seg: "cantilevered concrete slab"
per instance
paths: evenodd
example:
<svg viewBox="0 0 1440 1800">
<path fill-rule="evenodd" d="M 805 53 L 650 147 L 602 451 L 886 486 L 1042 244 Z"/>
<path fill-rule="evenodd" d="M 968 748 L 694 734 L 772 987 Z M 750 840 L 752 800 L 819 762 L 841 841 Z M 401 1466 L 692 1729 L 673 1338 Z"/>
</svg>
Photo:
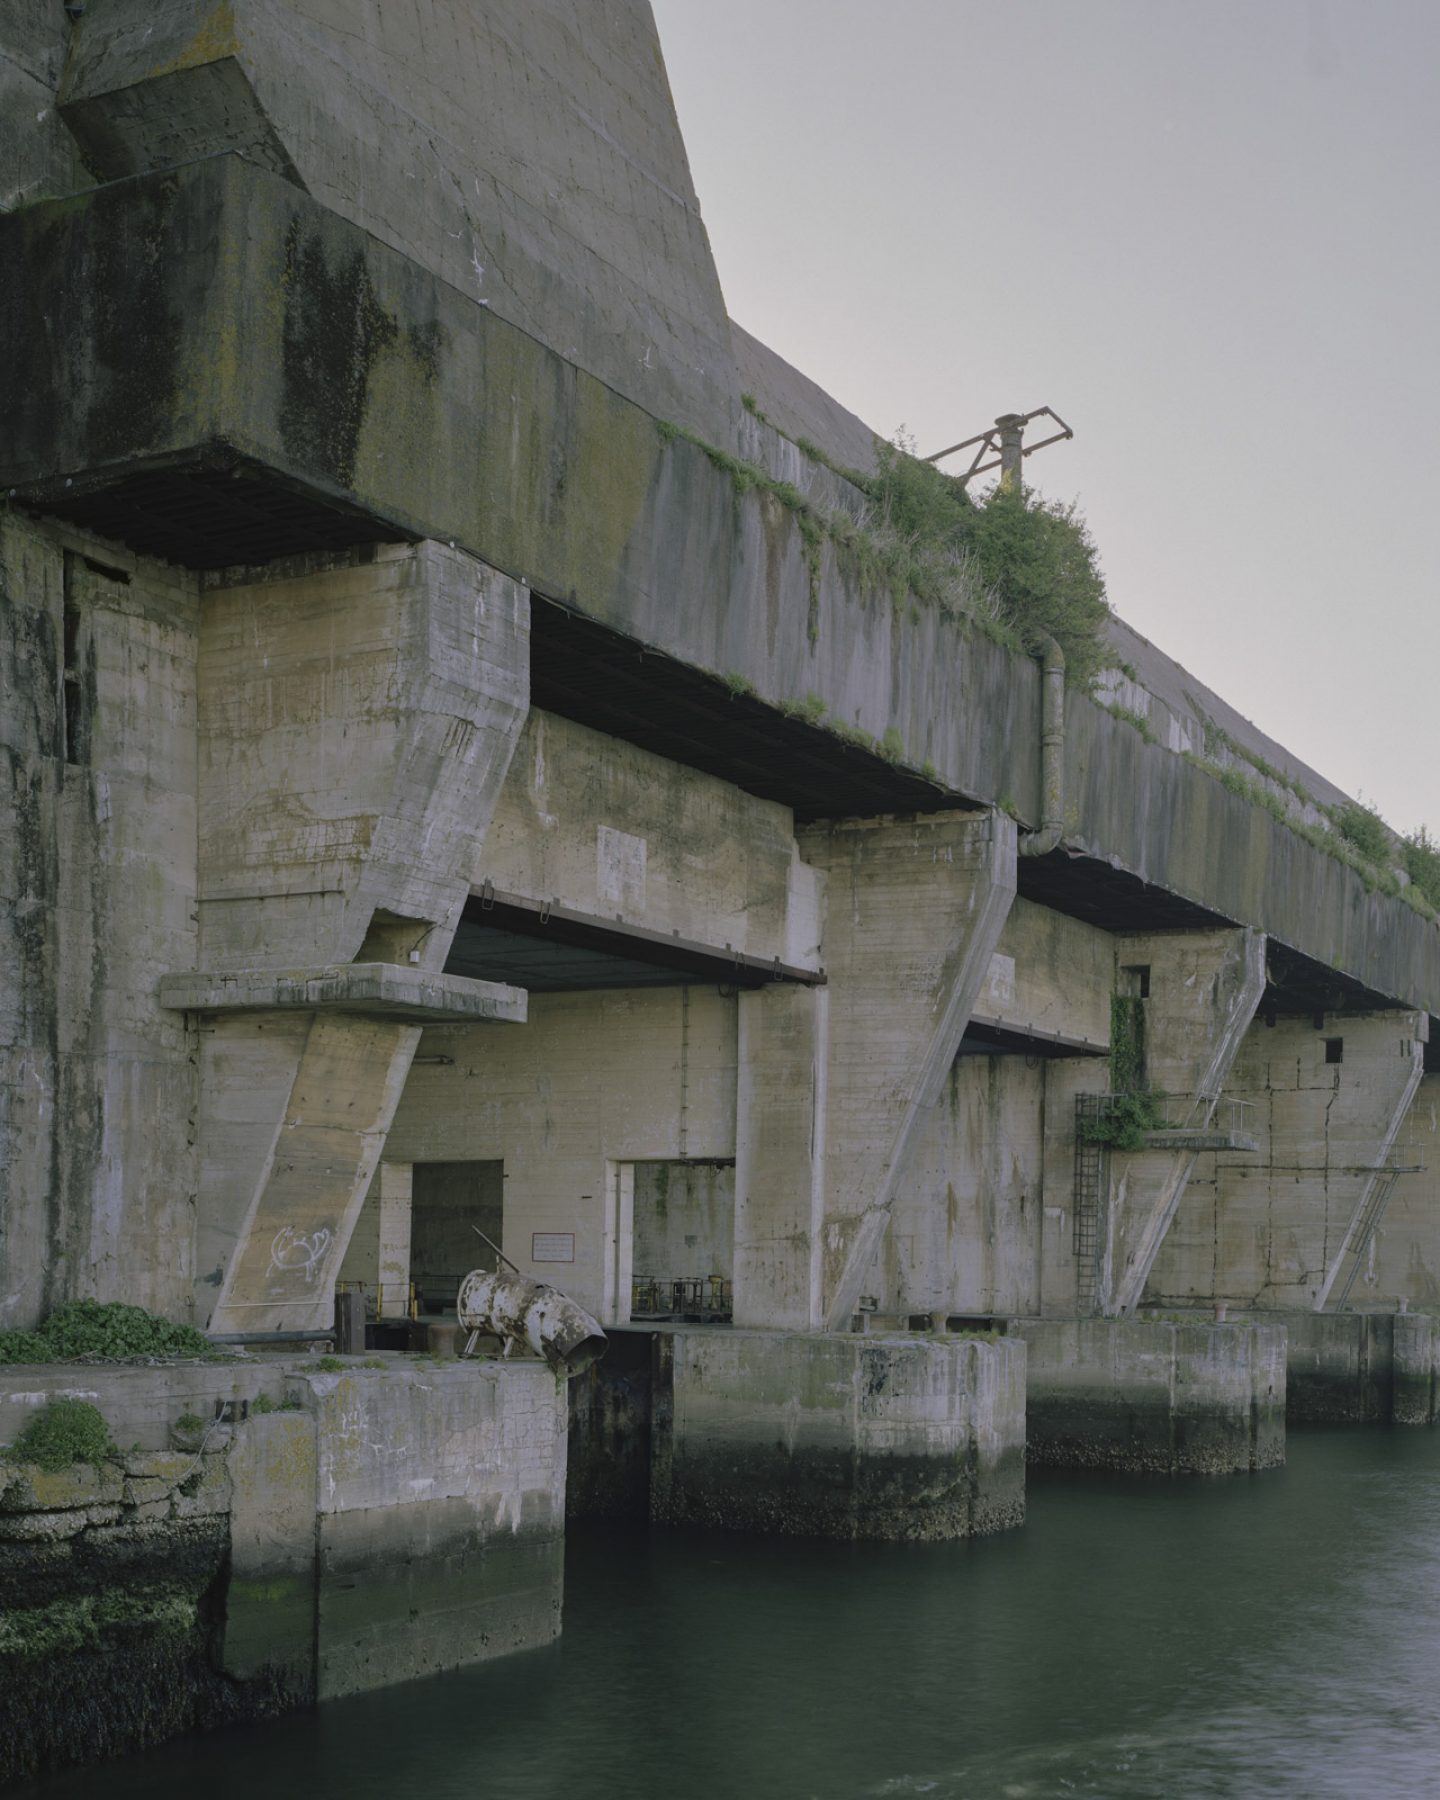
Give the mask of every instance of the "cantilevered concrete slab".
<svg viewBox="0 0 1440 1800">
<path fill-rule="evenodd" d="M 328 1012 L 422 1024 L 431 1023 L 525 1022 L 528 998 L 524 990 L 498 983 L 421 970 L 410 966 L 374 962 L 347 964 L 307 970 L 245 970 L 229 973 L 190 971 L 162 977 L 159 1003 L 166 1008 L 201 1013 L 215 1013 L 293 1010 Z"/>
</svg>

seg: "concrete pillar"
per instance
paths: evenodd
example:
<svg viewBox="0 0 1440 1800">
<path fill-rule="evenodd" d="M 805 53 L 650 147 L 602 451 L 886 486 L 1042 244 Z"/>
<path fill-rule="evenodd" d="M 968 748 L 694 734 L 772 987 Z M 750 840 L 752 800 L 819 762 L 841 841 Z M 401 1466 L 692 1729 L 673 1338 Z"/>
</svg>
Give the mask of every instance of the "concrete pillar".
<svg viewBox="0 0 1440 1800">
<path fill-rule="evenodd" d="M 1206 1153 L 1152 1273 L 1149 1296 L 1161 1304 L 1222 1303 L 1239 1308 L 1320 1310 L 1337 1305 L 1352 1263 L 1362 1261 L 1347 1304 L 1366 1309 L 1397 1301 L 1367 1280 L 1377 1191 L 1421 1079 L 1427 1018 L 1398 1010 L 1361 1015 L 1283 1016 L 1252 1025 L 1228 1082 L 1231 1093 L 1250 1102 L 1258 1153 Z"/>
<path fill-rule="evenodd" d="M 811 828 L 801 835 L 802 856 L 827 872 L 823 959 L 828 981 L 825 997 L 757 999 L 743 1014 L 741 1126 L 737 1152 L 737 1323 L 847 1329 L 890 1217 L 895 1192 L 930 1108 L 938 1101 L 1015 894 L 1015 824 L 1002 813 L 944 813 L 903 820 L 848 821 Z"/>
<path fill-rule="evenodd" d="M 442 970 L 483 838 L 528 708 L 528 595 L 514 582 L 457 551 L 429 542 L 328 562 L 324 567 L 206 591 L 200 632 L 200 960 L 212 973 L 321 967 L 366 959 Z M 217 1016 L 205 1025 L 202 1055 L 197 1310 L 215 1332 L 323 1328 L 330 1323 L 333 1287 L 359 1207 L 378 1162 L 419 1035 L 418 1025 L 388 1018 L 304 1011 Z"/>
<path fill-rule="evenodd" d="M 736 1324 L 805 1330 L 821 1328 L 821 1252 L 824 1203 L 828 997 L 827 989 L 773 985 L 739 995 L 734 1303 Z"/>
<path fill-rule="evenodd" d="M 1144 991 L 1145 1082 L 1179 1102 L 1170 1122 L 1190 1127 L 1181 1141 L 1209 1128 L 1238 1050 L 1266 988 L 1265 938 L 1249 928 L 1217 931 L 1123 935 L 1117 943 L 1117 991 L 1123 993 L 1126 971 L 1137 972 L 1132 985 Z M 1097 1283 L 1100 1310 L 1111 1317 L 1134 1311 L 1197 1160 L 1196 1148 L 1114 1151 Z"/>
</svg>

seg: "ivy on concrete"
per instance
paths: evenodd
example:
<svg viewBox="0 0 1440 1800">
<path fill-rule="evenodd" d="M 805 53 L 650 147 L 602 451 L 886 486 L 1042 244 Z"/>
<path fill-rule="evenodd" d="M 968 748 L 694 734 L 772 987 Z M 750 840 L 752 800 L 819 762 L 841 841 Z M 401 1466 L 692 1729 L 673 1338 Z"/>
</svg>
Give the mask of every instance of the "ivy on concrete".
<svg viewBox="0 0 1440 1800">
<path fill-rule="evenodd" d="M 1144 1147 L 1147 1134 L 1166 1127 L 1162 1104 L 1165 1096 L 1147 1085 L 1145 1073 L 1145 1013 L 1143 1000 L 1135 995 L 1113 994 L 1111 1001 L 1110 1071 L 1111 1093 L 1104 1097 L 1102 1109 L 1096 1116 L 1079 1120 L 1077 1130 L 1082 1141 L 1114 1149 L 1137 1150 Z"/>
</svg>

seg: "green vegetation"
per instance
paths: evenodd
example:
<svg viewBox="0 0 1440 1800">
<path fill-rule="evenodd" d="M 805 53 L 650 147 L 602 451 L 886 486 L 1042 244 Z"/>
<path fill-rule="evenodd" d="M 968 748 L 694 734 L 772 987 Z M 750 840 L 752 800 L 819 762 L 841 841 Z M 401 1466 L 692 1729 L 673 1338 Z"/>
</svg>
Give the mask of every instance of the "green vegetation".
<svg viewBox="0 0 1440 1800">
<path fill-rule="evenodd" d="M 1156 744 L 1159 740 L 1150 723 L 1148 717 L 1134 710 L 1118 704 L 1102 703 L 1102 710 L 1135 729 L 1146 743 Z"/>
<path fill-rule="evenodd" d="M 1412 885 L 1433 911 L 1440 914 L 1440 849 L 1423 826 L 1404 840 L 1401 851 L 1402 863 Z"/>
<path fill-rule="evenodd" d="M 114 1453 L 108 1428 L 101 1412 L 90 1402 L 69 1398 L 54 1398 L 33 1417 L 14 1442 L 10 1453 L 13 1460 L 34 1465 L 48 1473 L 60 1472 L 78 1462 L 98 1464 Z"/>
<path fill-rule="evenodd" d="M 754 682 L 742 674 L 735 672 L 727 672 L 723 678 L 724 682 L 732 697 L 753 697 L 756 691 Z"/>
<path fill-rule="evenodd" d="M 1347 802 L 1331 811 L 1330 817 L 1339 833 L 1368 862 L 1383 868 L 1392 858 L 1393 851 L 1390 833 L 1384 822 L 1375 810 L 1359 802 Z"/>
<path fill-rule="evenodd" d="M 1145 1067 L 1145 1014 L 1143 1001 L 1136 995 L 1113 994 L 1111 1004 L 1110 1095 L 1104 1097 L 1099 1115 L 1079 1120 L 1078 1134 L 1082 1141 L 1120 1150 L 1142 1149 L 1147 1133 L 1165 1128 L 1164 1094 L 1147 1086 Z"/>
<path fill-rule="evenodd" d="M 253 1414 L 268 1415 L 280 1412 L 292 1412 L 302 1410 L 302 1403 L 297 1397 L 287 1396 L 278 1402 L 269 1395 L 260 1394 L 251 1403 L 250 1410 Z"/>
<path fill-rule="evenodd" d="M 206 1421 L 196 1414 L 188 1411 L 179 1416 L 175 1422 L 174 1429 L 182 1434 L 191 1435 L 203 1431 Z"/>
<path fill-rule="evenodd" d="M 1144 1147 L 1147 1133 L 1167 1128 L 1162 1103 L 1165 1096 L 1158 1092 L 1146 1090 L 1109 1096 L 1105 1108 L 1097 1117 L 1079 1120 L 1078 1133 L 1083 1141 L 1121 1150 L 1137 1150 Z"/>
<path fill-rule="evenodd" d="M 344 1361 L 334 1355 L 323 1355 L 317 1359 L 314 1367 L 321 1372 L 330 1373 L 344 1372 L 347 1366 Z"/>
<path fill-rule="evenodd" d="M 1028 651 L 1038 651 L 1042 634 L 1053 636 L 1066 655 L 1068 681 L 1087 690 L 1108 659 L 1103 632 L 1110 613 L 1094 544 L 1076 506 L 1047 501 L 1022 488 L 997 488 L 982 505 L 974 502 L 961 482 L 909 454 L 904 447 L 886 445 L 878 448 L 878 473 L 866 486 L 885 527 L 911 548 L 906 584 L 923 599 L 940 599 L 967 565 L 972 584 L 988 596 L 998 626 Z"/>
<path fill-rule="evenodd" d="M 101 1303 L 91 1299 L 69 1303 L 52 1314 L 36 1332 L 0 1331 L 0 1364 L 80 1359 L 123 1360 L 141 1357 L 215 1357 L 215 1347 L 200 1333 L 189 1326 L 172 1324 L 138 1307 L 119 1302 Z"/>
<path fill-rule="evenodd" d="M 54 1360 L 54 1354 L 47 1342 L 38 1334 L 21 1330 L 0 1330 L 0 1364 L 40 1363 Z"/>
<path fill-rule="evenodd" d="M 1106 660 L 1102 629 L 1110 615 L 1094 545 L 1076 508 L 1044 500 L 1025 491 L 997 489 L 982 506 L 971 499 L 961 483 L 896 445 L 878 445 L 875 475 L 836 468 L 809 439 L 796 446 L 856 487 L 865 500 L 858 512 L 826 509 L 761 467 L 714 446 L 672 421 L 655 421 L 662 442 L 689 441 L 731 479 L 737 497 L 756 491 L 790 511 L 802 538 L 810 592 L 809 634 L 812 644 L 819 638 L 818 592 L 825 543 L 849 556 L 865 583 L 887 588 L 898 616 L 916 599 L 971 622 L 1003 645 L 1032 654 L 1044 633 L 1055 637 L 1066 655 L 1068 680 L 1087 689 Z M 748 411 L 768 424 L 751 396 L 744 396 Z"/>
</svg>

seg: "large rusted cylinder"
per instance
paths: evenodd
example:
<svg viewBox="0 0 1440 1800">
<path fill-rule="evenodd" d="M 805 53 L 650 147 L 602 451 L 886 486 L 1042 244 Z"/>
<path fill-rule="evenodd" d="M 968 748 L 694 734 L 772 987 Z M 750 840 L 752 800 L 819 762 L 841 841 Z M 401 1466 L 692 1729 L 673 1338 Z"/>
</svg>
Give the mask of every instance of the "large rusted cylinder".
<svg viewBox="0 0 1440 1800">
<path fill-rule="evenodd" d="M 469 1273 L 460 1284 L 457 1302 L 458 1319 L 462 1329 L 493 1334 L 508 1342 L 528 1344 L 557 1373 L 569 1378 L 581 1373 L 601 1357 L 606 1347 L 605 1333 L 597 1321 L 559 1290 L 507 1271 L 476 1271 Z"/>
</svg>

